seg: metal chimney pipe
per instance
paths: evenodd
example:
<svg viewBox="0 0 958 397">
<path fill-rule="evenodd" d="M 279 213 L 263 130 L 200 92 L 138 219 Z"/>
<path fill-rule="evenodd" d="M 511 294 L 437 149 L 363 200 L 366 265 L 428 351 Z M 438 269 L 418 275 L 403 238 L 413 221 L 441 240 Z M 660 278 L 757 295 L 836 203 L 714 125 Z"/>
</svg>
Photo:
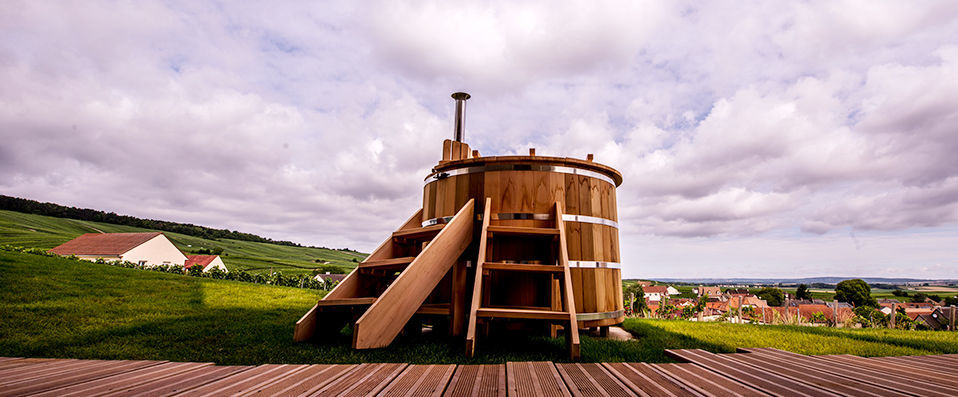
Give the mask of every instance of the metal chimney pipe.
<svg viewBox="0 0 958 397">
<path fill-rule="evenodd" d="M 462 142 L 464 138 L 464 128 L 465 106 L 465 101 L 471 97 L 468 93 L 462 92 L 456 92 L 451 95 L 456 102 L 455 128 L 454 131 L 454 141 Z"/>
</svg>

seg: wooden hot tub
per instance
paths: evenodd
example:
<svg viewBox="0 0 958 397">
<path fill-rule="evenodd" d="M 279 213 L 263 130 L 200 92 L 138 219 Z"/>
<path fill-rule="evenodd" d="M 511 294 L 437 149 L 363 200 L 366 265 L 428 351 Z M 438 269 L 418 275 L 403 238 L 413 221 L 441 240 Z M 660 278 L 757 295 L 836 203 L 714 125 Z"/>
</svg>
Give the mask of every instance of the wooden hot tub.
<svg viewBox="0 0 958 397">
<path fill-rule="evenodd" d="M 571 270 L 577 320 L 580 328 L 599 327 L 620 323 L 624 320 L 615 189 L 622 181 L 622 175 L 613 168 L 587 160 L 529 155 L 519 156 L 475 157 L 441 162 L 425 180 L 423 199 L 422 227 L 449 221 L 462 206 L 473 198 L 479 206 L 491 197 L 491 218 L 506 226 L 547 227 L 555 223 L 553 208 L 557 202 L 563 204 L 568 257 Z M 498 289 L 490 293 L 489 304 L 538 307 L 549 301 L 552 288 L 549 284 L 524 275 L 496 274 Z M 542 261 L 540 254 L 523 244 L 495 244 L 492 256 L 499 260 L 517 263 L 538 263 Z M 483 209 L 477 206 L 477 212 L 481 214 Z"/>
</svg>

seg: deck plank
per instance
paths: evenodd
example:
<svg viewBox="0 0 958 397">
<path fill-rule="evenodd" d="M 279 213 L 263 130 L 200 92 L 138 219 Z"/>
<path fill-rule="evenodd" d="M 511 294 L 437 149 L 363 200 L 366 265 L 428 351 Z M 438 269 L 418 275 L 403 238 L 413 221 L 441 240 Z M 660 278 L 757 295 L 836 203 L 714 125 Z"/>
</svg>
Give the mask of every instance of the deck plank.
<svg viewBox="0 0 958 397">
<path fill-rule="evenodd" d="M 688 395 L 697 396 L 704 396 L 693 389 L 685 386 L 681 383 L 670 378 L 656 371 L 648 363 L 603 363 L 603 365 L 608 370 L 635 393 L 641 396 L 654 397 L 671 397 Z"/>
<path fill-rule="evenodd" d="M 726 376 L 709 371 L 697 365 L 689 363 L 679 363 L 677 364 L 655 364 L 650 367 L 663 375 L 675 380 L 703 395 L 720 397 L 729 396 L 768 396 L 769 394 L 748 386 Z"/>
<path fill-rule="evenodd" d="M 793 364 L 811 368 L 826 370 L 840 376 L 907 393 L 914 393 L 919 392 L 924 395 L 945 396 L 950 394 L 945 389 L 934 387 L 930 388 L 923 385 L 918 385 L 900 376 L 889 376 L 889 371 L 875 371 L 860 367 L 838 363 L 833 363 L 821 360 L 814 356 L 808 356 L 780 350 L 767 348 L 757 348 L 755 349 L 738 349 L 752 354 L 765 355 L 776 360 L 786 360 Z"/>
<path fill-rule="evenodd" d="M 38 377 L 44 374 L 52 372 L 62 371 L 73 366 L 89 365 L 89 361 L 95 360 L 79 360 L 67 359 L 63 360 L 43 359 L 45 361 L 34 361 L 0 369 L 0 385 L 4 385 L 13 382 L 22 380 L 26 377 Z"/>
<path fill-rule="evenodd" d="M 139 385 L 160 378 L 175 376 L 201 367 L 213 365 L 212 363 L 169 362 L 107 377 L 106 377 L 52 390 L 34 395 L 35 396 L 65 397 L 73 395 L 82 396 L 87 396 L 103 394 L 108 394 L 122 388 Z"/>
<path fill-rule="evenodd" d="M 904 371 L 920 371 L 927 375 L 933 375 L 947 380 L 945 383 L 958 384 L 958 373 L 955 373 L 953 369 L 936 367 L 936 365 L 929 365 L 927 362 L 919 361 L 913 358 L 905 357 L 876 357 L 866 358 L 856 357 L 856 359 L 862 359 L 888 367 L 892 367 Z"/>
<path fill-rule="evenodd" d="M 254 366 L 204 366 L 177 376 L 157 379 L 136 385 L 126 385 L 104 396 L 126 396 L 147 397 L 170 396 L 235 374 L 244 371 L 251 370 Z"/>
<path fill-rule="evenodd" d="M 559 373 L 573 396 L 582 396 L 586 397 L 599 396 L 630 396 L 634 394 L 625 384 L 612 374 L 600 364 L 593 364 L 572 363 L 568 364 L 557 364 L 556 366 Z"/>
<path fill-rule="evenodd" d="M 943 388 L 951 388 L 952 391 L 958 388 L 958 382 L 946 376 L 942 376 L 935 372 L 929 370 L 921 371 L 923 370 L 898 365 L 893 363 L 872 361 L 862 357 L 846 355 L 825 355 L 821 356 L 816 356 L 817 359 L 824 360 L 834 363 L 840 363 L 854 366 L 860 368 L 865 368 L 875 371 L 885 371 L 885 373 L 898 373 L 907 374 L 907 376 L 901 376 L 903 381 L 911 382 L 917 384 L 932 383 Z"/>
<path fill-rule="evenodd" d="M 506 382 L 506 372 L 505 365 L 499 364 L 497 365 L 462 365 L 458 366 L 444 393 L 443 397 L 460 397 L 471 396 L 494 397 L 502 397 L 507 395 Z"/>
<path fill-rule="evenodd" d="M 163 363 L 162 361 L 104 361 L 99 365 L 95 365 L 91 368 L 80 371 L 76 371 L 48 376 L 38 379 L 32 379 L 9 383 L 0 390 L 0 396 L 15 396 L 39 393 L 101 378 Z"/>
<path fill-rule="evenodd" d="M 344 374 L 358 366 L 356 365 L 311 365 L 302 371 L 296 372 L 269 384 L 260 386 L 254 390 L 250 390 L 246 395 L 251 396 L 298 395 L 304 393 L 309 390 L 323 386 L 337 379 Z"/>
<path fill-rule="evenodd" d="M 273 364 L 265 364 L 253 368 L 188 390 L 178 394 L 176 396 L 189 397 L 198 397 L 216 395 L 236 395 L 248 392 L 264 383 L 268 383 L 273 379 L 283 377 L 292 372 L 298 371 L 307 368 L 303 365 Z"/>
<path fill-rule="evenodd" d="M 377 395 L 382 396 L 398 397 L 403 396 L 409 397 L 414 396 L 433 396 L 437 397 L 441 396 L 454 372 L 456 367 L 455 365 L 410 365 L 391 383 Z"/>
<path fill-rule="evenodd" d="M 715 354 L 697 350 L 668 351 L 670 355 L 691 362 L 675 364 L 619 363 L 584 363 L 510 362 L 504 365 L 418 365 L 396 364 L 322 365 L 269 364 L 257 366 L 216 366 L 209 363 L 179 363 L 160 361 L 41 359 L 0 357 L 0 395 L 73 396 L 170 396 L 234 395 L 397 396 L 590 396 L 621 396 L 636 395 L 650 397 L 803 395 L 952 396 L 958 388 L 958 355 L 879 357 L 866 358 L 848 355 L 809 356 L 768 348 L 762 349 L 742 349 L 736 354 Z"/>
<path fill-rule="evenodd" d="M 530 396 L 566 396 L 571 397 L 571 394 L 552 362 L 507 362 L 506 367 L 507 394 L 511 396 L 525 397 Z"/>
<path fill-rule="evenodd" d="M 385 388 L 408 364 L 359 364 L 356 368 L 334 381 L 306 392 L 301 395 L 316 396 L 361 396 L 374 395 Z"/>
<path fill-rule="evenodd" d="M 768 371 L 824 389 L 847 395 L 897 396 L 902 397 L 912 395 L 903 392 L 877 386 L 851 378 L 838 375 L 826 370 L 815 369 L 795 364 L 787 360 L 781 360 L 771 359 L 767 356 L 755 355 L 747 353 L 740 353 L 732 355 L 726 355 L 729 359 L 737 361 L 749 366 L 763 368 Z"/>
<path fill-rule="evenodd" d="M 721 374 L 753 387 L 759 390 L 766 391 L 772 394 L 782 395 L 837 396 L 837 393 L 815 387 L 806 383 L 781 376 L 758 367 L 744 366 L 735 361 L 723 356 L 698 349 L 688 349 L 686 350 L 666 350 L 667 354 L 675 358 L 694 363 L 713 372 Z"/>
</svg>

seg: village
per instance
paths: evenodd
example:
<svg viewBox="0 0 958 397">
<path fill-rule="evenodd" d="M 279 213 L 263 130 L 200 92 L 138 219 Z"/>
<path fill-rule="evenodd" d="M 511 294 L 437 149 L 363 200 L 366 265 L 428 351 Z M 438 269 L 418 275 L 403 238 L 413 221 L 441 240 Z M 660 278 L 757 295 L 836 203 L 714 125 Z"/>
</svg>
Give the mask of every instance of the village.
<svg viewBox="0 0 958 397">
<path fill-rule="evenodd" d="M 632 310 L 627 314 L 639 317 L 674 319 L 687 319 L 691 321 L 718 321 L 738 323 L 798 325 L 858 328 L 863 327 L 881 327 L 928 330 L 956 330 L 956 309 L 953 303 L 954 297 L 937 301 L 921 293 L 917 302 L 887 298 L 875 299 L 873 303 L 878 306 L 862 305 L 857 309 L 852 303 L 835 300 L 828 302 L 822 299 L 814 299 L 806 292 L 799 296 L 770 287 L 759 287 L 759 296 L 747 286 L 698 286 L 685 293 L 670 285 L 653 285 L 652 281 L 639 281 L 628 288 L 626 307 Z M 763 292 L 772 292 L 775 303 L 762 298 Z M 908 293 L 899 290 L 901 296 Z"/>
</svg>

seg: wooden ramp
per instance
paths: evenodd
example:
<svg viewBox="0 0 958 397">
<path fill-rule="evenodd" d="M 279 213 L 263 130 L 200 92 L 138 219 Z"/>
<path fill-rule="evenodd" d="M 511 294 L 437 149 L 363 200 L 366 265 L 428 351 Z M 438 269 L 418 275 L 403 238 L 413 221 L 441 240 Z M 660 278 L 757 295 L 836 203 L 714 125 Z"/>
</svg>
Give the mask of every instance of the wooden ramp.
<svg viewBox="0 0 958 397">
<path fill-rule="evenodd" d="M 180 363 L 161 361 L 120 361 L 16 358 L 0 357 L 0 396 L 410 396 L 775 396 L 954 396 L 958 390 L 958 355 L 865 358 L 845 355 L 827 356 L 806 356 L 773 349 L 741 349 L 741 353 L 715 354 L 699 350 L 673 350 L 666 353 L 684 362 L 668 364 L 629 363 L 590 363 L 510 362 L 503 365 L 422 365 L 396 364 L 215 366 L 209 363 Z"/>
<path fill-rule="evenodd" d="M 449 275 L 454 279 L 465 279 L 464 269 L 454 266 L 471 242 L 474 224 L 474 202 L 470 199 L 448 223 L 426 226 L 420 224 L 422 209 L 412 216 L 339 284 L 297 322 L 294 334 L 294 341 L 305 341 L 337 333 L 347 324 L 353 325 L 353 347 L 359 349 L 387 347 L 403 329 L 415 314 L 465 317 L 464 300 L 450 297 L 447 302 L 427 303 L 427 299 L 434 293 L 441 281 Z M 451 322 L 457 324 L 463 321 L 453 318 Z"/>
</svg>

